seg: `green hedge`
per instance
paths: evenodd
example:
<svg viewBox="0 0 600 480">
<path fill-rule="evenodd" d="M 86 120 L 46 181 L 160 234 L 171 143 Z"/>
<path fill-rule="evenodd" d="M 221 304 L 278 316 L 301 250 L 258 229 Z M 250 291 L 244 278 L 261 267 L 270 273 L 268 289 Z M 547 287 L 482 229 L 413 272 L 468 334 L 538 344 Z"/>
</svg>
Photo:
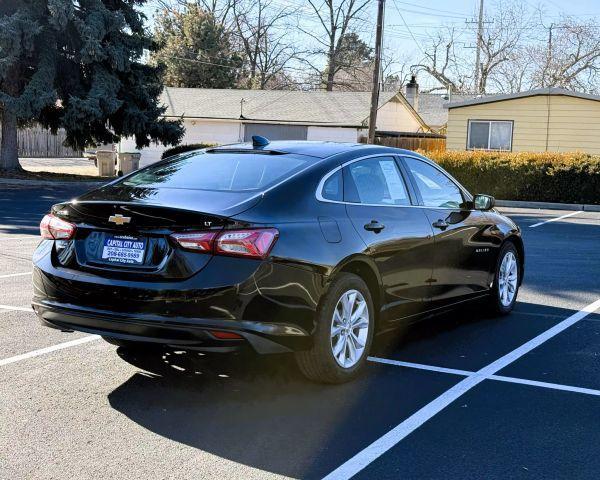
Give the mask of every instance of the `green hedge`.
<svg viewBox="0 0 600 480">
<path fill-rule="evenodd" d="M 186 144 L 178 145 L 174 147 L 167 149 L 162 153 L 161 158 L 162 159 L 175 155 L 183 153 L 190 151 L 201 149 L 216 146 L 214 144 L 195 143 L 197 144 Z"/>
<path fill-rule="evenodd" d="M 419 152 L 435 161 L 454 176 L 472 193 L 486 193 L 503 200 L 515 200 L 549 202 L 600 204 L 600 156 L 594 156 L 583 153 L 533 153 L 525 152 L 517 153 L 454 151 L 442 151 L 440 152 Z"/>
</svg>

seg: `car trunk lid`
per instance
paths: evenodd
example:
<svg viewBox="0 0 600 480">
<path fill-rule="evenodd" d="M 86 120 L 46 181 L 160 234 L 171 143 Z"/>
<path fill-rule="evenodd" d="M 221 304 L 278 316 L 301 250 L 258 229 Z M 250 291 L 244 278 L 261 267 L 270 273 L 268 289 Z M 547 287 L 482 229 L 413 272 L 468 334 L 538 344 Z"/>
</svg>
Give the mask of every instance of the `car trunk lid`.
<svg viewBox="0 0 600 480">
<path fill-rule="evenodd" d="M 260 201 L 261 196 L 247 192 L 214 192 L 161 188 L 151 189 L 108 185 L 70 202 L 55 205 L 52 210 L 53 214 L 76 225 L 76 233 L 70 249 L 62 247 L 63 255 L 58 255 L 59 261 L 70 268 L 90 270 L 106 276 L 124 276 L 139 275 L 150 278 L 169 279 L 187 278 L 203 269 L 213 256 L 206 254 L 187 251 L 179 247 L 169 237 L 172 233 L 203 230 L 217 230 L 238 225 L 231 217 L 250 208 Z"/>
</svg>

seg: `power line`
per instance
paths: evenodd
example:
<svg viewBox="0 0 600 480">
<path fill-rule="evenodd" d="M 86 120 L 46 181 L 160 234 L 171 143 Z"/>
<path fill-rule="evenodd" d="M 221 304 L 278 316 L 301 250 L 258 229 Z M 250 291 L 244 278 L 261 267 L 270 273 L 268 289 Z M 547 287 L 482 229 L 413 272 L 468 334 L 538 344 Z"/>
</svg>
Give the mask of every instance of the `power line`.
<svg viewBox="0 0 600 480">
<path fill-rule="evenodd" d="M 450 14 L 464 16 L 469 15 L 462 12 L 444 10 L 437 8 L 436 9 L 437 12 Z M 397 3 L 423 9 L 427 9 L 429 7 L 424 7 L 421 5 L 397 0 Z"/>
<path fill-rule="evenodd" d="M 433 13 L 414 10 L 404 8 L 403 11 L 408 13 L 412 13 L 424 16 L 438 17 L 445 18 L 463 19 L 464 21 L 465 16 L 452 15 L 448 14 L 439 14 Z"/>
<path fill-rule="evenodd" d="M 183 57 L 174 56 L 170 58 L 196 63 L 235 70 L 244 71 L 244 67 L 237 67 L 229 65 L 226 65 L 194 59 L 185 58 Z M 323 80 L 307 81 L 292 81 L 286 79 L 287 84 L 300 86 L 303 85 L 319 85 L 323 84 Z M 341 82 L 333 82 L 339 85 L 361 85 L 363 86 L 369 83 L 366 81 L 359 81 L 345 80 Z M 288 68 L 288 70 L 295 70 L 292 68 Z"/>
<path fill-rule="evenodd" d="M 415 36 L 405 20 L 403 15 L 398 6 L 397 1 L 398 0 L 392 0 L 393 3 L 402 21 L 406 27 L 415 44 L 421 52 L 421 53 L 425 55 L 425 53 L 423 49 L 420 44 L 415 37 Z"/>
</svg>

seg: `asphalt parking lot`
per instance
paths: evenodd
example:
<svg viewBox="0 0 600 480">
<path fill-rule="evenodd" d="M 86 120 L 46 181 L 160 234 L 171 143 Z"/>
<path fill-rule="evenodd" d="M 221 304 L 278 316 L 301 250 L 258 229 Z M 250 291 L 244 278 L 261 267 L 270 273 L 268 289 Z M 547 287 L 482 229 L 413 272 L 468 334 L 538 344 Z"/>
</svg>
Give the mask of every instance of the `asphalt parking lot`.
<svg viewBox="0 0 600 480">
<path fill-rule="evenodd" d="M 573 212 L 508 209 L 504 210 L 522 227 L 526 248 L 526 275 L 515 311 L 505 318 L 484 317 L 477 305 L 413 326 L 392 339 L 378 342 L 366 372 L 357 382 L 338 386 L 318 386 L 303 380 L 289 357 L 215 356 L 172 351 L 134 357 L 94 337 L 77 333 L 63 333 L 40 326 L 31 310 L 31 255 L 38 241 L 38 222 L 51 204 L 76 195 L 80 187 L 0 187 L 0 478 L 126 478 L 131 479 L 196 478 L 333 478 L 418 479 L 543 478 L 596 479 L 600 467 L 600 213 L 582 212 L 555 220 Z"/>
</svg>

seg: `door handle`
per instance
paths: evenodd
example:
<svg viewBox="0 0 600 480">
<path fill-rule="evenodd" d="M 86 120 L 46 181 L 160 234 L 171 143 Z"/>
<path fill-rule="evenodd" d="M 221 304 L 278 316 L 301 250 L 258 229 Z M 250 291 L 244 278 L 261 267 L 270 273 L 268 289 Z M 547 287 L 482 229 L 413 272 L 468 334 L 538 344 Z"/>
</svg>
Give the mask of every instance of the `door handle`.
<svg viewBox="0 0 600 480">
<path fill-rule="evenodd" d="M 385 228 L 385 225 L 381 223 L 376 220 L 371 220 L 371 222 L 367 224 L 364 225 L 364 229 L 369 231 L 373 231 L 376 233 L 378 233 Z"/>
<path fill-rule="evenodd" d="M 449 225 L 445 220 L 439 219 L 431 225 L 434 227 L 443 230 L 445 230 Z"/>
</svg>

